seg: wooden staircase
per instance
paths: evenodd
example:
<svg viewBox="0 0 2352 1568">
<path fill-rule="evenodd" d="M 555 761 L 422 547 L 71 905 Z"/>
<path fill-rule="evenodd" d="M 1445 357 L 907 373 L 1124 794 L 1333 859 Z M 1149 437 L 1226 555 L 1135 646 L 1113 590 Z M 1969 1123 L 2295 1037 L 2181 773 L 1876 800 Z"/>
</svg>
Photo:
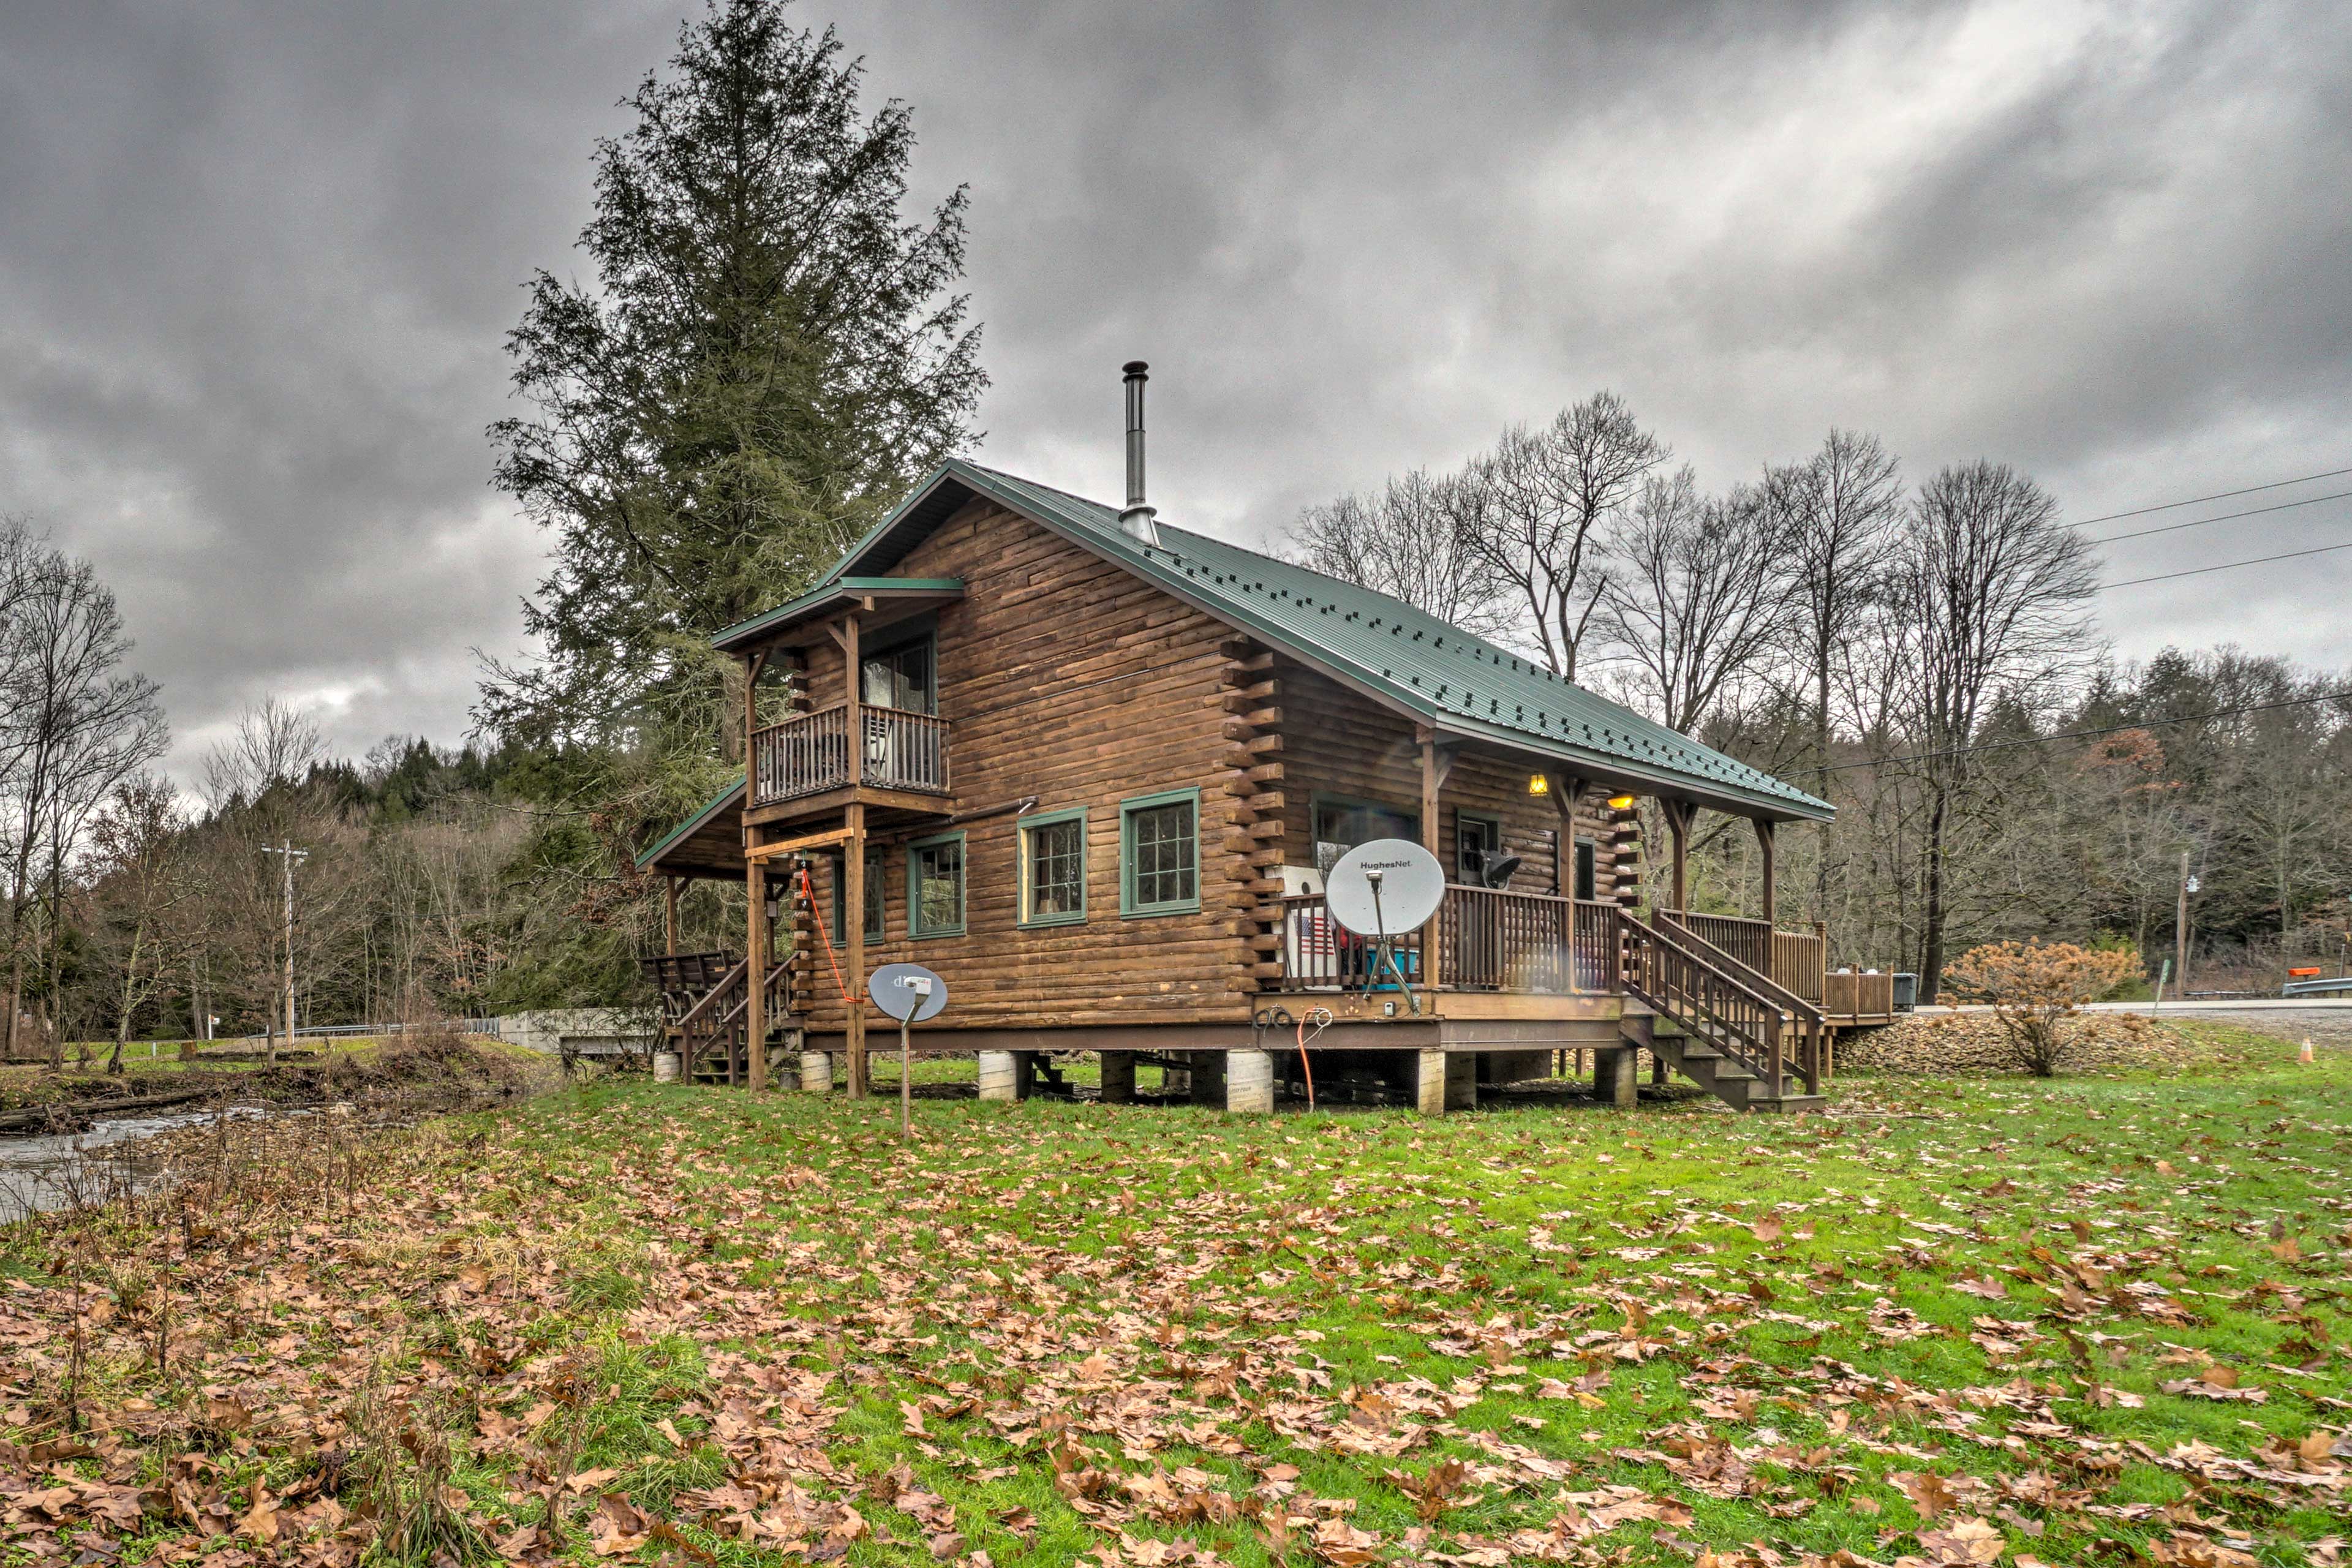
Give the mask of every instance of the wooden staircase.
<svg viewBox="0 0 2352 1568">
<path fill-rule="evenodd" d="M 663 998 L 666 1043 L 681 1055 L 684 1076 L 695 1083 L 737 1085 L 749 1083 L 750 1067 L 748 961 L 723 952 L 665 955 L 643 960 L 646 970 Z M 790 967 L 778 964 L 768 974 L 767 1037 L 764 1046 L 799 1026 L 785 1011 L 790 993 Z"/>
<path fill-rule="evenodd" d="M 1652 1010 L 1648 1016 L 1628 1016 L 1622 1034 L 1738 1110 L 1791 1111 L 1816 1109 L 1827 1103 L 1820 1089 L 1820 1067 L 1829 1030 L 1820 1009 L 1721 949 L 1699 938 L 1669 912 L 1646 921 L 1620 911 L 1624 990 Z"/>
</svg>

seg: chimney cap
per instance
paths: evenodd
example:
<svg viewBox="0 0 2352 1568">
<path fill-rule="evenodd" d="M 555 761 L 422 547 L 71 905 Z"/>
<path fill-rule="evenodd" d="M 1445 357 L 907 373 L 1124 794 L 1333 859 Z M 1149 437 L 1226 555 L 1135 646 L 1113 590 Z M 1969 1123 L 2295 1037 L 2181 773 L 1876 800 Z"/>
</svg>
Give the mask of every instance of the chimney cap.
<svg viewBox="0 0 2352 1568">
<path fill-rule="evenodd" d="M 1127 362 L 1122 367 L 1124 374 L 1132 375 L 1142 374 L 1148 371 L 1148 363 L 1140 360 Z"/>
</svg>

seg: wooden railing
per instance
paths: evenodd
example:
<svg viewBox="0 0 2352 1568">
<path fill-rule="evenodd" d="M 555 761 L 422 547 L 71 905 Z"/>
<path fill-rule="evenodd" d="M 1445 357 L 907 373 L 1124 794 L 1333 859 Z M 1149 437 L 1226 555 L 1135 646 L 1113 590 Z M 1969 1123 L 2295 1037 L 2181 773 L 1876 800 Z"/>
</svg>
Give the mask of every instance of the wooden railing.
<svg viewBox="0 0 2352 1568">
<path fill-rule="evenodd" d="M 1819 1005 L 1823 1000 L 1822 979 L 1825 967 L 1825 943 L 1820 932 L 1778 930 L 1766 921 L 1741 917 L 1669 910 L 1664 912 L 1694 936 L 1729 955 L 1806 1001 Z"/>
<path fill-rule="evenodd" d="M 949 725 L 936 716 L 889 708 L 867 707 L 861 710 L 865 730 L 864 782 L 873 786 L 914 792 L 945 794 L 949 791 Z"/>
<path fill-rule="evenodd" d="M 1360 989 L 1370 984 L 1387 989 L 1401 989 L 1397 970 L 1416 989 L 1422 983 L 1422 931 L 1397 936 L 1391 944 L 1397 968 L 1380 961 L 1378 980 L 1372 975 L 1376 962 L 1374 942 L 1347 931 L 1330 917 L 1326 901 L 1319 893 L 1283 899 L 1281 990 Z"/>
<path fill-rule="evenodd" d="M 1614 993 L 1619 987 L 1614 905 L 1547 895 L 1451 884 L 1435 919 L 1420 932 L 1398 938 L 1394 945 L 1404 974 L 1416 987 L 1422 983 L 1423 953 L 1433 940 L 1441 960 L 1439 980 L 1444 988 L 1551 994 Z M 1307 895 L 1284 899 L 1282 990 L 1362 988 L 1371 978 L 1374 944 L 1332 921 L 1321 895 Z M 1396 985 L 1395 973 L 1383 966 L 1381 982 Z"/>
<path fill-rule="evenodd" d="M 1816 1081 L 1828 1037 L 1829 1021 L 1820 1005 L 1799 994 L 1771 976 L 1696 934 L 1692 928 L 1696 920 L 1707 918 L 1662 910 L 1653 916 L 1652 925 L 1668 930 L 1688 946 L 1693 954 L 1780 1009 L 1787 1048 L 1796 1056 L 1810 1085 Z"/>
<path fill-rule="evenodd" d="M 1894 974 L 1886 973 L 1871 974 L 1848 973 L 1825 975 L 1822 1011 L 1832 1020 L 1864 1018 L 1885 1020 L 1893 1017 Z"/>
<path fill-rule="evenodd" d="M 1707 950 L 1668 919 L 1646 923 L 1620 910 L 1619 918 L 1626 959 L 1625 982 L 1627 990 L 1762 1079 L 1767 1096 L 1779 1099 L 1785 1091 L 1789 1035 L 1782 1000 L 1742 979 L 1737 972 L 1710 958 Z M 1807 1047 L 1797 1064 L 1810 1092 L 1818 1092 L 1819 1051 Z"/>
<path fill-rule="evenodd" d="M 840 704 L 792 717 L 753 733 L 754 805 L 780 802 L 846 785 L 852 782 L 847 704 Z M 949 723 L 935 716 L 874 705 L 859 709 L 863 735 L 858 782 L 879 788 L 941 795 L 949 792 Z"/>
<path fill-rule="evenodd" d="M 717 1058 L 730 1085 L 747 1080 L 749 1072 L 748 1011 L 748 962 L 724 952 L 665 956 L 646 961 L 646 967 L 663 993 L 668 1047 L 681 1052 L 690 1073 Z M 789 963 L 778 963 L 767 973 L 765 1017 L 772 1026 L 789 1016 L 791 976 Z"/>
</svg>

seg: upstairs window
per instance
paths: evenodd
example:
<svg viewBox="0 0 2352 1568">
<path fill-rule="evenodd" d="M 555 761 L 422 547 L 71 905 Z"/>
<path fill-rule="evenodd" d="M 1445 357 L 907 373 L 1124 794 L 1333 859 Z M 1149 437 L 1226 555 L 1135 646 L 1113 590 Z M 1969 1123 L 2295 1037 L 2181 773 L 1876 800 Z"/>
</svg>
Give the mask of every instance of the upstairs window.
<svg viewBox="0 0 2352 1568">
<path fill-rule="evenodd" d="M 1379 838 L 1398 838 L 1420 842 L 1419 813 L 1366 801 L 1318 795 L 1312 799 L 1315 868 L 1325 875 L 1348 850 Z"/>
<path fill-rule="evenodd" d="M 1121 805 L 1122 876 L 1121 915 L 1144 916 L 1192 911 L 1200 909 L 1198 825 L 1199 791 L 1188 790 L 1131 799 Z"/>
<path fill-rule="evenodd" d="M 928 635 L 885 648 L 863 658 L 859 697 L 863 703 L 928 715 L 937 712 L 936 660 L 933 637 Z"/>
<path fill-rule="evenodd" d="M 1024 818 L 1019 825 L 1020 883 L 1019 923 L 1025 928 L 1076 923 L 1086 919 L 1086 813 L 1081 809 Z"/>
</svg>

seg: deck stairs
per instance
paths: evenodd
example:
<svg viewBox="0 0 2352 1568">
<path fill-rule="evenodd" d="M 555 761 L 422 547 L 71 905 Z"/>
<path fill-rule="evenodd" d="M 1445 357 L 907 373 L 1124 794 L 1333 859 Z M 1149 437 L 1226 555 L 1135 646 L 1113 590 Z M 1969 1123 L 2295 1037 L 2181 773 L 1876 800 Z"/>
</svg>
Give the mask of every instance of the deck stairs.
<svg viewBox="0 0 2352 1568">
<path fill-rule="evenodd" d="M 1819 1068 L 1829 1030 L 1819 1009 L 1663 913 L 1644 921 L 1629 913 L 1623 916 L 1625 990 L 1650 1011 L 1626 1016 L 1622 1026 L 1625 1037 L 1737 1110 L 1786 1112 L 1819 1109 L 1827 1101 L 1819 1089 Z"/>
<path fill-rule="evenodd" d="M 666 1043 L 681 1055 L 684 1076 L 697 1084 L 738 1085 L 749 1083 L 750 1066 L 748 963 L 730 953 L 722 952 L 667 955 L 644 960 L 645 969 L 662 996 Z M 789 971 L 780 964 L 770 972 L 766 1041 L 772 1044 L 798 1025 L 784 1010 Z"/>
</svg>

